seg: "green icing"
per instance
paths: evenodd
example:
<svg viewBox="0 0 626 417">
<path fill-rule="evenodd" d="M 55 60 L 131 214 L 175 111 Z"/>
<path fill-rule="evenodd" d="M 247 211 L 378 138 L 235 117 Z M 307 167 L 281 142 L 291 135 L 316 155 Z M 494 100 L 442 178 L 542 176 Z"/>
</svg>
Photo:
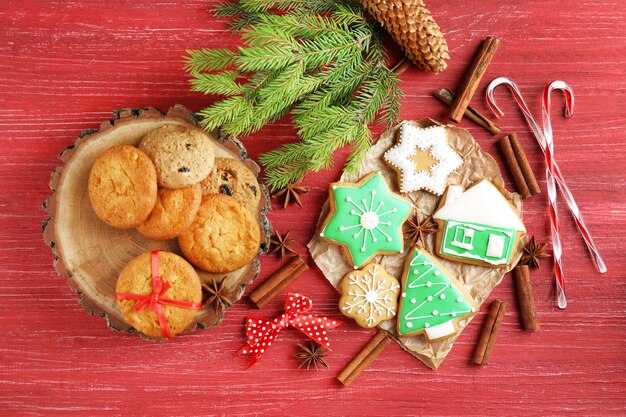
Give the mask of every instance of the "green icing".
<svg viewBox="0 0 626 417">
<path fill-rule="evenodd" d="M 358 187 L 350 186 L 332 185 L 330 198 L 334 198 L 335 212 L 322 231 L 321 236 L 329 240 L 346 245 L 355 268 L 360 267 L 379 251 L 398 253 L 403 251 L 403 240 L 401 236 L 401 226 L 408 217 L 413 207 L 410 203 L 390 192 L 381 174 L 377 173 L 367 179 Z"/>
<path fill-rule="evenodd" d="M 441 242 L 440 253 L 456 258 L 489 263 L 495 265 L 503 265 L 509 263 L 512 255 L 517 230 L 504 228 L 494 227 L 476 223 L 447 220 L 445 226 L 443 238 Z"/>
<path fill-rule="evenodd" d="M 446 276 L 442 270 L 423 252 L 419 249 L 415 248 L 411 255 L 411 260 L 404 272 L 405 276 L 403 282 L 404 287 L 401 295 L 398 319 L 398 328 L 400 336 L 424 330 L 454 320 L 462 318 L 476 311 L 472 304 L 456 287 L 453 280 Z"/>
</svg>

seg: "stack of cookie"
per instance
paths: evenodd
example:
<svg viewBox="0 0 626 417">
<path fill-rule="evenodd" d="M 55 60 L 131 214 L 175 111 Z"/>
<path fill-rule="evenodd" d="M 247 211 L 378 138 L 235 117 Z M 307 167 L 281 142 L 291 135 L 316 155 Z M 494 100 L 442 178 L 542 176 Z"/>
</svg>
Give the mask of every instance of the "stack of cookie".
<svg viewBox="0 0 626 417">
<path fill-rule="evenodd" d="M 96 159 L 91 171 L 88 184 L 89 196 L 94 211 L 99 218 L 112 227 L 124 229 L 135 229 L 149 239 L 162 240 L 177 238 L 185 258 L 198 268 L 211 273 L 225 273 L 237 270 L 249 264 L 258 253 L 261 237 L 257 216 L 261 192 L 256 176 L 240 160 L 226 157 L 216 157 L 212 139 L 203 131 L 176 124 L 169 124 L 148 132 L 137 146 L 120 145 L 110 148 Z M 139 314 L 124 304 L 138 304 L 134 301 L 117 301 L 128 322 L 136 326 L 138 322 L 133 315 Z M 148 273 L 135 276 L 138 281 L 148 283 L 150 276 L 150 257 L 144 254 L 141 271 Z M 189 316 L 185 309 L 173 306 L 165 306 L 168 321 L 174 322 L 170 315 L 176 312 Z M 178 276 L 175 267 L 172 274 L 161 277 L 173 287 Z M 153 319 L 148 328 L 158 326 L 158 318 L 152 313 Z M 192 286 L 200 291 L 199 280 Z M 150 286 L 139 285 L 147 292 Z M 177 291 L 172 291 L 171 297 L 175 299 Z M 180 331 L 185 327 L 177 326 Z"/>
</svg>

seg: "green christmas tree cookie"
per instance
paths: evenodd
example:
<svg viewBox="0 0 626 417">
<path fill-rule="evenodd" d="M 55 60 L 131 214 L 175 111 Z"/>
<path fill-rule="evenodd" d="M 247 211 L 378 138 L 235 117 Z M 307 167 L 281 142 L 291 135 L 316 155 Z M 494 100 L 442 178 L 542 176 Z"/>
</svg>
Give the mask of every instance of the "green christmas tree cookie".
<svg viewBox="0 0 626 417">
<path fill-rule="evenodd" d="M 330 211 L 322 227 L 320 236 L 328 241 L 342 245 L 350 262 L 356 269 L 367 262 L 377 254 L 401 253 L 403 249 L 403 237 L 402 226 L 412 211 L 412 202 L 390 191 L 385 181 L 379 171 L 369 174 L 356 183 L 331 183 L 329 191 Z"/>
<path fill-rule="evenodd" d="M 458 330 L 458 321 L 469 317 L 476 313 L 478 308 L 469 294 L 464 290 L 462 285 L 454 278 L 427 252 L 419 246 L 415 246 L 409 253 L 405 267 L 403 278 L 398 317 L 398 334 L 403 335 L 412 335 L 423 333 L 429 342 L 440 340 L 456 334 Z"/>
</svg>

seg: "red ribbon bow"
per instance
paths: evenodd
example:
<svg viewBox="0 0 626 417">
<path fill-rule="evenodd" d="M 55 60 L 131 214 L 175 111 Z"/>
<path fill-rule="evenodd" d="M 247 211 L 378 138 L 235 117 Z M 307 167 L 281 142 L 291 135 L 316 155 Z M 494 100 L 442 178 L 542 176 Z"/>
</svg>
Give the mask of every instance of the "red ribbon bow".
<svg viewBox="0 0 626 417">
<path fill-rule="evenodd" d="M 291 326 L 295 327 L 310 338 L 322 345 L 330 348 L 329 341 L 327 335 L 327 330 L 335 328 L 342 324 L 341 321 L 309 314 L 302 314 L 311 309 L 313 304 L 311 299 L 303 295 L 295 293 L 289 293 L 285 302 L 285 309 L 284 313 L 271 320 L 254 317 L 247 317 L 246 327 L 247 343 L 237 354 L 253 354 L 254 358 L 249 362 L 248 367 L 254 365 L 260 357 L 271 345 L 282 329 Z"/>
<path fill-rule="evenodd" d="M 134 306 L 133 311 L 138 312 L 147 306 L 149 306 L 150 311 L 155 312 L 158 318 L 163 337 L 168 338 L 172 337 L 170 333 L 163 306 L 166 305 L 196 310 L 201 309 L 201 304 L 196 302 L 184 301 L 176 300 L 163 297 L 163 296 L 171 286 L 169 282 L 164 282 L 159 274 L 159 264 L 158 257 L 159 249 L 151 252 L 152 293 L 148 294 L 139 294 L 120 292 L 116 293 L 116 300 L 134 300 L 139 302 Z"/>
</svg>

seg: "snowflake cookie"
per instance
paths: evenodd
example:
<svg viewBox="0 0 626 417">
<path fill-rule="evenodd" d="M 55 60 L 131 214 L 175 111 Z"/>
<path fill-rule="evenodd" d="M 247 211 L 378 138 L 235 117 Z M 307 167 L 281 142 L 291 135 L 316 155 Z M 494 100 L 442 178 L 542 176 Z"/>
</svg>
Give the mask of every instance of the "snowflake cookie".
<svg viewBox="0 0 626 417">
<path fill-rule="evenodd" d="M 366 328 L 371 328 L 376 326 L 382 321 L 390 319 L 396 315 L 397 307 L 397 301 L 400 287 L 397 279 L 387 273 L 381 265 L 372 262 L 360 270 L 350 272 L 343 277 L 339 285 L 339 290 L 342 295 L 339 301 L 339 309 L 345 316 L 355 319 L 359 326 Z"/>
<path fill-rule="evenodd" d="M 330 211 L 322 226 L 320 236 L 324 239 L 343 246 L 349 261 L 356 269 L 365 264 L 377 254 L 401 253 L 403 249 L 403 237 L 402 226 L 409 216 L 413 207 L 410 201 L 390 191 L 385 181 L 379 171 L 369 174 L 356 183 L 331 183 L 329 190 Z"/>
<path fill-rule="evenodd" d="M 415 246 L 409 252 L 405 266 L 402 282 L 402 290 L 398 312 L 397 330 L 400 336 L 423 334 L 429 342 L 445 339 L 458 333 L 458 321 L 465 319 L 475 314 L 478 308 L 471 296 L 463 287 L 461 283 L 456 279 L 432 256 L 420 246 Z"/>
<path fill-rule="evenodd" d="M 398 174 L 399 179 L 400 191 L 404 193 L 421 190 L 426 190 L 440 196 L 445 189 L 448 176 L 464 162 L 455 151 L 446 142 L 446 128 L 442 126 L 434 126 L 423 129 L 404 123 L 400 129 L 400 137 L 399 142 L 385 152 L 384 159 Z"/>
</svg>

